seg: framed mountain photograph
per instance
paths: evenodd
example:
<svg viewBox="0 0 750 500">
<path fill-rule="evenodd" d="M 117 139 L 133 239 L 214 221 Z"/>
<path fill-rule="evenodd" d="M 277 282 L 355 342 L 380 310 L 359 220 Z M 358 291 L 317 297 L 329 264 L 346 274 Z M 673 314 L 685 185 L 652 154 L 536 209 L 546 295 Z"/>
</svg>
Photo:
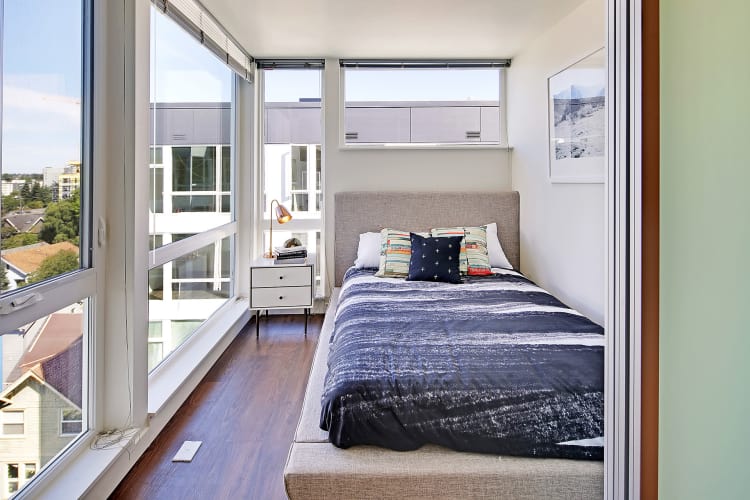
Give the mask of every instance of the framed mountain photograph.
<svg viewBox="0 0 750 500">
<path fill-rule="evenodd" d="M 606 53 L 602 48 L 548 78 L 549 110 L 549 173 L 551 182 L 584 183 L 603 183 L 605 178 L 606 112 Z"/>
</svg>

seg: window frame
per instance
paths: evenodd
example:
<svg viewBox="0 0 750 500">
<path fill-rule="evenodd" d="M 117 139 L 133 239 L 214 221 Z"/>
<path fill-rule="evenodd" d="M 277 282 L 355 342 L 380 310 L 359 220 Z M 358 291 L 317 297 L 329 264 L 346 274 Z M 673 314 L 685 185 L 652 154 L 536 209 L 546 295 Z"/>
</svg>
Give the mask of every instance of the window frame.
<svg viewBox="0 0 750 500">
<path fill-rule="evenodd" d="M 507 131 L 507 69 L 510 65 L 509 61 L 503 61 L 504 66 L 497 66 L 499 73 L 498 105 L 499 117 L 499 142 L 451 143 L 446 142 L 424 143 L 386 143 L 382 142 L 366 143 L 351 143 L 346 141 L 346 86 L 345 82 L 346 78 L 347 60 L 339 60 L 338 70 L 339 78 L 338 149 L 343 151 L 350 150 L 396 150 L 400 149 L 411 150 L 480 150 L 484 149 L 493 150 L 510 150 Z M 451 64 L 468 69 L 472 66 L 459 66 L 463 64 L 469 65 L 473 61 L 465 60 L 435 60 L 424 62 L 428 64 L 434 64 L 436 68 Z M 363 60 L 364 63 L 383 63 L 382 69 L 394 68 L 398 66 L 387 66 L 388 61 L 368 60 Z M 421 61 L 412 61 L 414 65 Z M 371 69 L 377 69 L 373 65 Z"/>
<path fill-rule="evenodd" d="M 161 347 L 163 358 L 150 369 L 147 377 L 149 387 L 154 383 L 176 352 L 180 351 L 190 344 L 193 337 L 202 335 L 202 325 L 216 316 L 236 298 L 240 289 L 238 285 L 238 265 L 237 252 L 239 225 L 237 220 L 238 156 L 237 109 L 239 87 L 248 81 L 233 72 L 231 80 L 230 99 L 230 117 L 229 144 L 149 144 L 150 151 L 158 148 L 162 150 L 162 164 L 149 163 L 149 177 L 154 168 L 163 168 L 163 185 L 169 183 L 170 189 L 162 192 L 162 210 L 159 214 L 174 216 L 173 197 L 210 196 L 214 198 L 215 210 L 208 212 L 194 212 L 229 215 L 229 222 L 148 250 L 147 268 L 148 272 L 163 266 L 171 272 L 171 267 L 166 265 L 214 243 L 214 251 L 221 255 L 222 240 L 230 238 L 229 260 L 231 265 L 228 279 L 215 278 L 217 270 L 221 273 L 221 267 L 214 262 L 214 278 L 172 278 L 169 283 L 192 282 L 230 282 L 229 295 L 221 305 L 178 345 L 172 348 L 166 340 L 162 328 Z M 167 180 L 167 171 L 172 180 L 174 176 L 173 148 L 188 148 L 192 152 L 195 147 L 214 148 L 213 180 L 215 189 L 211 191 L 175 191 L 172 181 Z M 229 191 L 224 191 L 224 152 L 229 148 Z M 150 6 L 149 11 L 149 24 L 153 23 L 153 16 L 164 14 Z M 229 211 L 223 211 L 223 200 L 226 195 L 230 196 Z M 148 234 L 149 240 L 157 234 L 164 238 L 164 233 Z M 153 395 L 149 389 L 148 398 L 150 408 Z M 148 99 L 151 106 L 155 105 L 149 94 Z M 150 300 L 146 312 L 150 317 Z M 150 113 L 148 119 L 151 124 L 154 118 Z M 172 294 L 171 288 L 163 292 Z M 148 354 L 145 365 L 148 371 Z M 151 344 L 146 334 L 146 344 Z M 168 22 L 176 21 L 167 16 Z M 149 211 L 149 217 L 157 215 Z M 184 31 L 184 27 L 177 23 L 179 28 Z M 232 71 L 232 67 L 227 67 L 226 71 Z M 191 166 L 193 157 L 191 153 L 190 158 Z"/>
<path fill-rule="evenodd" d="M 264 204 L 266 179 L 265 172 L 265 129 L 265 104 L 265 70 L 272 69 L 281 70 L 285 69 L 319 71 L 321 94 L 320 98 L 321 122 L 321 133 L 320 144 L 315 144 L 313 148 L 308 144 L 289 143 L 290 148 L 305 146 L 307 156 L 305 173 L 307 185 L 305 190 L 290 190 L 290 193 L 298 192 L 307 196 L 309 207 L 316 209 L 301 213 L 313 214 L 312 217 L 297 216 L 282 226 L 278 224 L 273 225 L 274 230 L 296 233 L 320 232 L 320 251 L 311 252 L 308 245 L 308 253 L 315 253 L 318 264 L 313 260 L 316 284 L 315 299 L 326 295 L 327 283 L 325 268 L 325 164 L 325 74 L 326 68 L 323 60 L 314 59 L 313 60 L 258 60 L 258 68 L 256 76 L 256 92 L 258 107 L 256 126 L 258 140 L 257 163 L 258 180 L 255 192 L 254 236 L 253 257 L 258 258 L 267 251 L 265 234 L 272 219 L 266 217 L 266 213 L 269 208 L 268 204 Z M 317 189 L 318 171 L 320 175 L 320 189 Z M 318 162 L 317 148 L 321 149 Z M 319 207 L 317 201 L 319 196 L 321 201 Z"/>
<path fill-rule="evenodd" d="M 93 354 L 97 333 L 95 329 L 96 319 L 96 307 L 101 307 L 102 303 L 96 299 L 101 292 L 98 276 L 100 262 L 95 259 L 95 242 L 102 246 L 106 237 L 106 225 L 103 219 L 99 219 L 96 225 L 98 232 L 94 235 L 94 215 L 95 197 L 94 182 L 100 182 L 94 174 L 94 71 L 94 0 L 81 0 L 81 49 L 80 53 L 81 71 L 80 174 L 79 268 L 2 294 L 0 298 L 0 315 L 4 330 L 13 330 L 31 322 L 43 318 L 77 302 L 86 301 L 82 321 L 83 336 L 82 357 L 82 431 L 58 450 L 44 466 L 30 462 L 12 462 L 19 466 L 18 491 L 23 495 L 27 494 L 64 465 L 70 458 L 80 453 L 93 435 L 97 416 L 93 382 L 98 372 L 98 366 Z M 27 435 L 24 409 L 24 434 L 0 435 L 0 438 L 19 438 Z M 29 478 L 25 477 L 26 465 L 35 465 L 35 474 Z M 5 22 L 0 8 L 0 23 Z"/>
</svg>

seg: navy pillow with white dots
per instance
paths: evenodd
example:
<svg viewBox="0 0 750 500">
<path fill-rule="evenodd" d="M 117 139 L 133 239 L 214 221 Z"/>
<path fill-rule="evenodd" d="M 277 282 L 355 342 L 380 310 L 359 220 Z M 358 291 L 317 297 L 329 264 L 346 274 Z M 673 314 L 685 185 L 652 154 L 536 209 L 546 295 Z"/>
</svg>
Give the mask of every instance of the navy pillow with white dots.
<svg viewBox="0 0 750 500">
<path fill-rule="evenodd" d="M 411 255 L 407 280 L 412 281 L 428 281 L 454 283 L 461 283 L 461 277 L 459 268 L 460 264 L 459 254 L 460 254 L 462 236 L 448 237 L 424 237 L 414 233 L 410 233 L 411 247 Z"/>
</svg>

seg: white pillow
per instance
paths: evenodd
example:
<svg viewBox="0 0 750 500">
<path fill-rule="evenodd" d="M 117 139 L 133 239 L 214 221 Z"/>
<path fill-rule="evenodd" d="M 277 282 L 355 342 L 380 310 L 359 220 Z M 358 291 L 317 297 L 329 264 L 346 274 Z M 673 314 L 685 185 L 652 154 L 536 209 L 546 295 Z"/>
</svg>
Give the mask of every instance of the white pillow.
<svg viewBox="0 0 750 500">
<path fill-rule="evenodd" d="M 370 232 L 360 234 L 359 239 L 359 244 L 357 254 L 357 258 L 354 263 L 355 268 L 378 268 L 380 264 L 381 238 L 381 234 L 378 232 Z"/>
<path fill-rule="evenodd" d="M 496 268 L 513 269 L 513 266 L 509 262 L 502 248 L 498 236 L 497 225 L 496 223 L 486 224 L 487 232 L 487 249 L 489 258 L 490 266 Z"/>
</svg>

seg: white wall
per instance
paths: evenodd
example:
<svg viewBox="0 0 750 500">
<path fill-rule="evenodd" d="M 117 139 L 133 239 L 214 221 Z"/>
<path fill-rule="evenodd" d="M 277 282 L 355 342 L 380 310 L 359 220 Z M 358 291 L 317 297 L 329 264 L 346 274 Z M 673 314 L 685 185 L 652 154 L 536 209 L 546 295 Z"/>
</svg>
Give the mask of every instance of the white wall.
<svg viewBox="0 0 750 500">
<path fill-rule="evenodd" d="M 535 40 L 513 59 L 508 75 L 508 125 L 509 143 L 512 147 L 512 187 L 520 192 L 521 208 L 521 266 L 524 273 L 565 302 L 588 316 L 599 324 L 603 324 L 605 304 L 605 197 L 604 184 L 552 184 L 548 178 L 547 121 L 547 78 L 606 44 L 606 6 L 604 0 L 589 0 Z"/>
<path fill-rule="evenodd" d="M 327 273 L 330 290 L 333 277 L 334 203 L 334 193 L 345 191 L 503 191 L 511 190 L 510 153 L 503 149 L 376 149 L 339 149 L 340 80 L 338 59 L 327 59 L 324 74 L 324 167 L 323 178 L 325 201 L 324 225 L 325 229 Z"/>
</svg>

